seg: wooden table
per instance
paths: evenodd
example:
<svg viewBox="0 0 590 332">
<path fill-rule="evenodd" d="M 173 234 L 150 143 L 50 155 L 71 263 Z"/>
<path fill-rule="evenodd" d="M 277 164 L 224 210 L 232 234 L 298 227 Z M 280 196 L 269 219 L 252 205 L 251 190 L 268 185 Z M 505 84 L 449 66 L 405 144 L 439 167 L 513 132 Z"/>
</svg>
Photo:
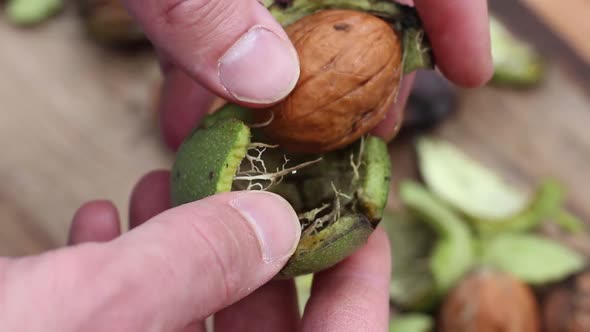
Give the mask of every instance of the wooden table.
<svg viewBox="0 0 590 332">
<path fill-rule="evenodd" d="M 110 199 L 120 208 L 122 219 L 126 218 L 129 192 L 140 176 L 151 169 L 171 167 L 172 155 L 162 146 L 151 106 L 151 89 L 158 72 L 151 54 L 122 54 L 101 49 L 86 39 L 74 14 L 69 12 L 41 28 L 33 30 L 15 29 L 0 19 L 0 108 L 0 147 L 3 155 L 0 159 L 0 255 L 16 256 L 36 253 L 65 244 L 69 222 L 76 208 L 85 201 L 93 199 Z M 524 9 L 529 17 L 529 24 L 513 19 L 514 24 L 524 35 L 541 22 L 558 46 L 544 49 L 550 60 L 550 71 L 543 85 L 532 91 L 515 91 L 492 87 L 462 91 L 459 109 L 435 133 L 454 142 L 467 152 L 526 188 L 531 188 L 541 176 L 554 176 L 568 186 L 570 205 L 575 212 L 590 220 L 590 152 L 590 76 L 586 76 L 590 59 L 587 40 L 590 31 L 577 31 L 588 28 L 587 15 L 575 15 L 566 20 L 549 9 L 553 1 L 527 0 L 522 2 L 492 1 L 491 7 L 500 10 L 507 19 Z M 394 180 L 410 175 L 414 170 L 411 140 L 403 138 L 391 145 L 396 164 Z M 563 8 L 571 14 L 590 10 L 590 4 L 583 0 L 568 0 L 576 6 Z M 537 31 L 528 33 L 531 39 L 536 39 L 542 50 L 545 43 Z M 542 18 L 532 19 L 525 5 L 535 9 Z"/>
</svg>

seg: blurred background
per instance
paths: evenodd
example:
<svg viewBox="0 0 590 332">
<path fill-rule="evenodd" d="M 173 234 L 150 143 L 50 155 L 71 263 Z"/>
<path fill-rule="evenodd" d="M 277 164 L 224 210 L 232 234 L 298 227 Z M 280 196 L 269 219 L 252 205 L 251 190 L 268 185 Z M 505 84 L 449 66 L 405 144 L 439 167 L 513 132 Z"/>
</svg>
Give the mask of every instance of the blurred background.
<svg viewBox="0 0 590 332">
<path fill-rule="evenodd" d="M 432 225 L 455 233 L 467 224 L 492 232 L 500 242 L 478 236 L 487 264 L 508 272 L 534 288 L 535 296 L 541 296 L 549 284 L 557 284 L 555 291 L 548 292 L 543 307 L 549 332 L 590 330 L 590 232 L 579 224 L 590 225 L 590 94 L 590 2 L 586 0 L 489 0 L 496 76 L 487 86 L 475 90 L 455 87 L 435 72 L 419 72 L 405 114 L 402 130 L 390 146 L 393 169 L 389 209 L 398 212 L 411 202 L 400 200 L 399 184 L 406 179 L 424 180 L 424 167 L 416 150 L 416 138 L 426 135 L 450 144 L 507 182 L 513 189 L 526 193 L 532 202 L 522 211 L 500 220 L 508 229 L 526 227 L 526 232 L 502 238 L 485 219 L 463 213 L 480 203 L 484 212 L 506 210 L 506 206 L 494 205 L 512 194 L 512 190 L 498 185 L 468 163 L 434 149 L 429 152 L 440 181 L 449 181 L 436 194 L 462 198 L 453 207 L 460 217 L 456 223 L 440 215 L 418 226 L 395 214 L 382 223 L 389 226 L 394 267 L 390 294 L 393 312 L 420 312 L 420 316 L 398 321 L 392 331 L 431 331 L 434 315 L 450 287 L 441 292 L 437 276 L 455 274 L 448 286 L 460 285 L 457 292 L 450 294 L 441 312 L 443 331 L 476 331 L 454 327 L 453 318 L 470 303 L 502 303 L 502 307 L 478 312 L 483 332 L 499 321 L 521 325 L 509 331 L 539 331 L 535 328 L 523 328 L 521 322 L 538 322 L 538 318 L 525 319 L 528 287 L 516 284 L 509 298 L 501 297 L 510 281 L 499 276 L 492 282 L 478 276 L 458 284 L 471 266 L 463 260 L 470 239 L 446 245 L 458 249 L 436 268 L 419 265 L 434 259 L 432 243 L 446 238 L 432 235 Z M 113 201 L 120 211 L 125 231 L 129 196 L 135 183 L 148 171 L 172 167 L 173 155 L 161 141 L 156 108 L 160 75 L 151 46 L 115 0 L 9 0 L 0 2 L 0 256 L 22 257 L 65 245 L 74 210 L 88 200 L 105 199 Z M 528 236 L 551 218 L 568 231 L 541 228 L 542 235 L 564 244 L 563 248 Z M 301 304 L 309 294 L 309 277 L 299 279 Z M 402 234 L 405 230 L 419 237 L 414 241 Z M 461 288 L 470 299 L 461 300 Z M 433 182 L 426 177 L 426 184 L 431 190 Z M 546 178 L 555 181 L 542 186 Z"/>
<path fill-rule="evenodd" d="M 5 4 L 0 16 L 0 152 L 0 256 L 28 255 L 64 245 L 73 212 L 85 201 L 93 199 L 113 200 L 126 220 L 128 198 L 134 184 L 144 173 L 154 169 L 171 167 L 172 156 L 161 141 L 154 105 L 159 78 L 158 68 L 149 47 L 122 47 L 104 42 L 117 36 L 121 31 L 99 31 L 108 18 L 96 18 L 101 7 L 80 9 L 72 1 L 40 24 L 31 24 L 41 16 L 10 8 Z M 446 139 L 523 188 L 532 189 L 539 177 L 550 176 L 556 178 L 568 188 L 568 208 L 586 221 L 590 220 L 590 169 L 590 67 L 590 3 L 586 0 L 491 0 L 491 12 L 517 37 L 531 46 L 543 59 L 544 69 L 540 79 L 529 86 L 498 81 L 480 89 L 464 90 L 450 86 L 432 73 L 421 74 L 416 92 L 409 107 L 405 126 L 400 137 L 391 144 L 395 181 L 416 175 L 415 157 L 411 143 L 415 131 L 425 131 Z M 115 11 L 101 13 L 112 16 L 111 30 L 126 28 L 123 17 Z M 21 16 L 9 20 L 8 15 Z"/>
</svg>

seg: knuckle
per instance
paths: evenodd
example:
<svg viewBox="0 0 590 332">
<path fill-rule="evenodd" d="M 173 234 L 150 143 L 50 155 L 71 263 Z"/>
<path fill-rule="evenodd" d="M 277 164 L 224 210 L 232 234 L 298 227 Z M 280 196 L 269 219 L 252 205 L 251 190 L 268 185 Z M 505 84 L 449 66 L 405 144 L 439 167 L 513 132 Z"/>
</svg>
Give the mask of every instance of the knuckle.
<svg viewBox="0 0 590 332">
<path fill-rule="evenodd" d="M 243 261 L 248 254 L 245 244 L 241 243 L 238 233 L 241 228 L 233 221 L 230 226 L 229 220 L 236 220 L 236 216 L 232 215 L 229 211 L 224 211 L 218 207 L 198 209 L 197 215 L 195 219 L 199 222 L 189 222 L 190 233 L 189 238 L 196 243 L 200 243 L 200 255 L 205 262 L 207 270 L 212 272 L 223 291 L 222 295 L 222 301 L 227 303 L 232 301 L 235 296 L 239 292 L 243 277 L 242 273 Z M 206 210 L 213 211 L 207 214 Z"/>
<path fill-rule="evenodd" d="M 156 20 L 160 23 L 168 25 L 181 26 L 179 27 L 187 26 L 194 27 L 198 25 L 199 28 L 208 29 L 218 26 L 231 17 L 234 12 L 236 5 L 239 1 L 207 0 L 168 0 L 163 3 L 156 14 Z"/>
</svg>

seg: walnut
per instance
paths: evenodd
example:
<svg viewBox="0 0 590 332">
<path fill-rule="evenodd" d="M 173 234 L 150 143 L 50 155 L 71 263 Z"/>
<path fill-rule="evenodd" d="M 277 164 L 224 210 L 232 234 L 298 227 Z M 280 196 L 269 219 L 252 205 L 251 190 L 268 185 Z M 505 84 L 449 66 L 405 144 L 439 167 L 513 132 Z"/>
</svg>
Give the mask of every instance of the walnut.
<svg viewBox="0 0 590 332">
<path fill-rule="evenodd" d="M 300 79 L 292 92 L 286 99 L 263 112 L 259 112 L 261 121 L 273 119 L 264 130 L 267 136 L 281 145 L 283 149 L 297 152 L 318 153 L 334 150 L 344 147 L 355 141 L 375 127 L 383 119 L 396 97 L 402 73 L 402 41 L 400 35 L 385 21 L 371 14 L 353 10 L 324 10 L 305 17 L 286 28 L 287 32 L 297 51 L 300 59 L 301 72 Z"/>
<path fill-rule="evenodd" d="M 527 285 L 509 274 L 487 270 L 480 270 L 466 277 L 447 297 L 442 307 L 440 319 L 440 332 L 470 332 L 474 331 L 481 332 L 535 332 L 540 331 L 539 309 L 532 289 Z"/>
</svg>

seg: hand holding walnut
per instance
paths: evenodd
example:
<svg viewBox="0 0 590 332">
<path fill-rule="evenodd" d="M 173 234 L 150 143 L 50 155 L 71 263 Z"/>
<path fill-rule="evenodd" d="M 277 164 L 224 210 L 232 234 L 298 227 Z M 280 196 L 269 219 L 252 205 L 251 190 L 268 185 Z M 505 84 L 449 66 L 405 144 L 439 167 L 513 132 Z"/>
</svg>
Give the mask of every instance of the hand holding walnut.
<svg viewBox="0 0 590 332">
<path fill-rule="evenodd" d="M 161 123 L 165 141 L 172 149 L 176 149 L 194 126 L 208 110 L 215 94 L 229 101 L 251 106 L 266 106 L 282 99 L 291 92 L 300 76 L 298 60 L 294 49 L 285 32 L 265 8 L 254 0 L 173 0 L 157 1 L 123 0 L 127 7 L 138 20 L 158 50 L 164 70 L 165 78 L 160 107 Z M 485 0 L 462 1 L 416 0 L 415 4 L 431 39 L 438 66 L 444 75 L 459 86 L 474 87 L 484 84 L 492 75 L 487 4 Z M 413 76 L 408 74 L 402 83 L 396 103 L 390 107 L 386 119 L 376 128 L 375 133 L 387 138 L 392 136 L 400 119 L 399 115 L 410 92 Z"/>
<path fill-rule="evenodd" d="M 143 178 L 135 188 L 130 207 L 130 231 L 121 235 L 117 210 L 111 203 L 100 201 L 90 202 L 79 209 L 74 218 L 70 235 L 70 247 L 47 252 L 42 255 L 14 259 L 0 258 L 0 331 L 57 331 L 61 332 L 88 331 L 126 332 L 131 331 L 204 331 L 204 319 L 215 314 L 215 331 L 375 331 L 385 331 L 388 323 L 388 296 L 390 260 L 386 234 L 377 231 L 367 245 L 338 267 L 315 276 L 311 298 L 301 320 L 293 280 L 269 281 L 287 260 L 299 238 L 299 223 L 293 211 L 285 201 L 269 193 L 228 193 L 172 209 L 165 190 L 169 185 L 168 172 L 153 172 Z M 331 319 L 325 319 L 326 312 L 331 314 Z M 348 319 L 351 314 L 358 319 Z"/>
</svg>

